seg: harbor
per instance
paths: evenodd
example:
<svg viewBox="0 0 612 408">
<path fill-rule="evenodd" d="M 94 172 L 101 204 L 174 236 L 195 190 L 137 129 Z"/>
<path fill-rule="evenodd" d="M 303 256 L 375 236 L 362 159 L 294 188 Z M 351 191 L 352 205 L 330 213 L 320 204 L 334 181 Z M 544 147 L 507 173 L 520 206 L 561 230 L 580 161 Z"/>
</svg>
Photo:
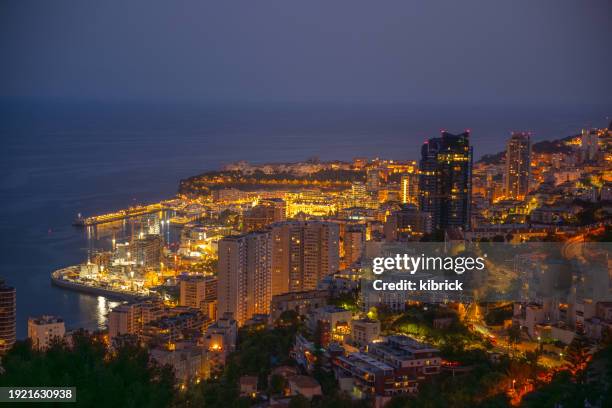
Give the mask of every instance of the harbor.
<svg viewBox="0 0 612 408">
<path fill-rule="evenodd" d="M 164 211 L 173 211 L 174 216 L 170 219 L 171 224 L 182 225 L 200 218 L 205 214 L 206 208 L 197 203 L 193 203 L 187 200 L 179 199 L 174 199 L 166 200 L 156 203 L 145 205 L 138 205 L 119 210 L 114 212 L 86 217 L 79 213 L 73 222 L 73 226 L 82 227 L 88 227 L 103 224 L 107 224 L 128 219 L 139 217 Z"/>
</svg>

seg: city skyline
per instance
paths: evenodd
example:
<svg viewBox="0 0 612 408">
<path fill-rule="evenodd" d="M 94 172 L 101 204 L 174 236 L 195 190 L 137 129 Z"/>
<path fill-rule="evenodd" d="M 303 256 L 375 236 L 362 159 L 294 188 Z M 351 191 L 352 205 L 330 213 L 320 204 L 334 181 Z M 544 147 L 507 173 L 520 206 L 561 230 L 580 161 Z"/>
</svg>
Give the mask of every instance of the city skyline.
<svg viewBox="0 0 612 408">
<path fill-rule="evenodd" d="M 433 386 L 431 378 L 454 378 L 456 369 L 471 371 L 462 356 L 448 350 L 445 335 L 459 336 L 471 350 L 480 350 L 493 371 L 503 370 L 503 364 L 489 360 L 498 353 L 519 367 L 523 358 L 534 358 L 532 370 L 545 380 L 517 376 L 505 391 L 502 379 L 487 391 L 510 406 L 519 405 L 563 373 L 579 373 L 604 351 L 612 302 L 607 245 L 610 219 L 607 204 L 612 198 L 610 171 L 612 128 L 588 128 L 573 136 L 531 144 L 528 132 L 514 132 L 508 137 L 506 150 L 474 162 L 470 131 L 456 134 L 445 131 L 423 143 L 420 161 L 357 157 L 351 161 L 310 159 L 302 162 L 250 163 L 244 160 L 180 180 L 178 194 L 168 199 L 98 215 L 78 214 L 72 225 L 85 233 L 88 241 L 87 257 L 76 264 L 64 265 L 51 273 L 51 283 L 61 289 L 115 300 L 93 334 L 68 328 L 64 318 L 51 312 L 28 318 L 26 343 L 16 338 L 15 289 L 3 285 L 0 341 L 9 357 L 23 344 L 47 356 L 47 350 L 77 351 L 70 344 L 81 336 L 97 338 L 111 353 L 137 343 L 151 359 L 171 371 L 175 388 L 196 390 L 199 383 L 219 384 L 217 377 L 238 361 L 238 397 L 251 404 L 267 401 L 265 392 L 288 403 L 296 399 L 333 398 L 316 366 L 324 366 L 333 377 L 328 386 L 357 401 L 370 400 L 379 407 L 405 396 L 421 398 L 421 388 Z M 287 347 L 276 359 L 289 359 L 295 368 L 274 364 L 267 370 L 286 370 L 287 391 L 260 388 L 253 368 L 243 364 L 246 343 L 257 333 L 281 335 L 288 329 L 290 336 L 280 341 Z M 439 268 L 422 267 L 424 276 L 394 272 L 372 281 L 372 261 L 399 262 L 403 251 L 421 253 L 422 261 L 440 259 Z M 480 308 L 504 309 L 501 327 L 488 322 L 491 313 Z M 449 282 L 448 261 L 463 278 Z M 542 341 L 554 346 L 554 357 L 544 354 Z M 433 310 L 432 323 L 414 316 Z M 588 351 L 581 342 L 590 341 L 598 351 Z M 384 314 L 394 315 L 391 323 L 380 316 Z M 571 358 L 577 346 L 582 354 Z M 516 357 L 513 344 L 522 349 Z"/>
<path fill-rule="evenodd" d="M 77 407 L 440 408 L 612 407 L 612 90 L 609 75 L 612 4 L 609 0 L 421 1 L 315 0 L 308 2 L 262 2 L 68 1 L 5 0 L 0 6 L 0 223 L 0 406 L 5 402 L 72 402 Z"/>
</svg>

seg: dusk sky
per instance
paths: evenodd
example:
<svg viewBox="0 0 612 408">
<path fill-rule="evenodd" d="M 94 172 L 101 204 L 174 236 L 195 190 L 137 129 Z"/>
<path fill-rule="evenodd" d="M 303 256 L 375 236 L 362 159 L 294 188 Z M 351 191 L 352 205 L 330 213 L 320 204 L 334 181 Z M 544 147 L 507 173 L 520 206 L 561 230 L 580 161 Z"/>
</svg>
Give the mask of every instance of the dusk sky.
<svg viewBox="0 0 612 408">
<path fill-rule="evenodd" d="M 402 102 L 430 103 L 604 105 L 612 103 L 612 0 L 525 0 L 503 1 L 480 0 L 374 1 L 370 0 L 248 1 L 44 1 L 4 0 L 0 6 L 0 98 L 60 98 L 80 100 L 249 101 L 314 101 L 363 103 Z"/>
</svg>

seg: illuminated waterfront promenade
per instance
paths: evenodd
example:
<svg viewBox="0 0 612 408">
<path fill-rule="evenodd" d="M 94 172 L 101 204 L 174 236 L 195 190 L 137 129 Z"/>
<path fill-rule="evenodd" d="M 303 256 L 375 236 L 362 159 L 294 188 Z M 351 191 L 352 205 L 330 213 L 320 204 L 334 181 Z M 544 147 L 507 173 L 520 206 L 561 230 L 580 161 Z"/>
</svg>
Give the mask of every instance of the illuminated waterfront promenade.
<svg viewBox="0 0 612 408">
<path fill-rule="evenodd" d="M 135 289 L 131 290 L 123 289 L 119 287 L 91 280 L 84 280 L 79 278 L 80 265 L 76 265 L 57 270 L 51 273 L 51 280 L 54 285 L 60 287 L 94 295 L 120 300 L 132 300 L 144 297 L 149 295 L 148 291 Z"/>
</svg>

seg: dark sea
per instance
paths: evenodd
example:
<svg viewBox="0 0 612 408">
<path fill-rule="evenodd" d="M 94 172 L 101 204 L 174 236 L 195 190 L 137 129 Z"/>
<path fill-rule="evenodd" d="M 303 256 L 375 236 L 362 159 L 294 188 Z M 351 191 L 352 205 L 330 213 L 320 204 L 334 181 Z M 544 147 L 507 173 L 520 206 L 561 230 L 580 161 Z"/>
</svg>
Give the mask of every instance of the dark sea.
<svg viewBox="0 0 612 408">
<path fill-rule="evenodd" d="M 80 294 L 51 286 L 49 276 L 53 270 L 84 261 L 91 245 L 84 230 L 70 225 L 78 212 L 88 215 L 112 211 L 137 203 L 146 203 L 172 197 L 176 192 L 180 179 L 239 160 L 254 162 L 290 162 L 316 157 L 322 160 L 377 157 L 401 160 L 416 159 L 423 140 L 438 135 L 442 128 L 455 133 L 470 128 L 476 158 L 503 149 L 506 140 L 512 130 L 532 130 L 535 140 L 558 138 L 574 134 L 585 126 L 606 126 L 612 107 L 541 108 L 392 105 L 301 105 L 295 104 L 185 105 L 120 103 L 19 102 L 0 103 L 0 276 L 17 289 L 18 337 L 26 337 L 28 316 L 50 314 L 63 316 L 69 329 L 103 327 L 109 308 L 115 304 L 101 297 Z"/>
</svg>

